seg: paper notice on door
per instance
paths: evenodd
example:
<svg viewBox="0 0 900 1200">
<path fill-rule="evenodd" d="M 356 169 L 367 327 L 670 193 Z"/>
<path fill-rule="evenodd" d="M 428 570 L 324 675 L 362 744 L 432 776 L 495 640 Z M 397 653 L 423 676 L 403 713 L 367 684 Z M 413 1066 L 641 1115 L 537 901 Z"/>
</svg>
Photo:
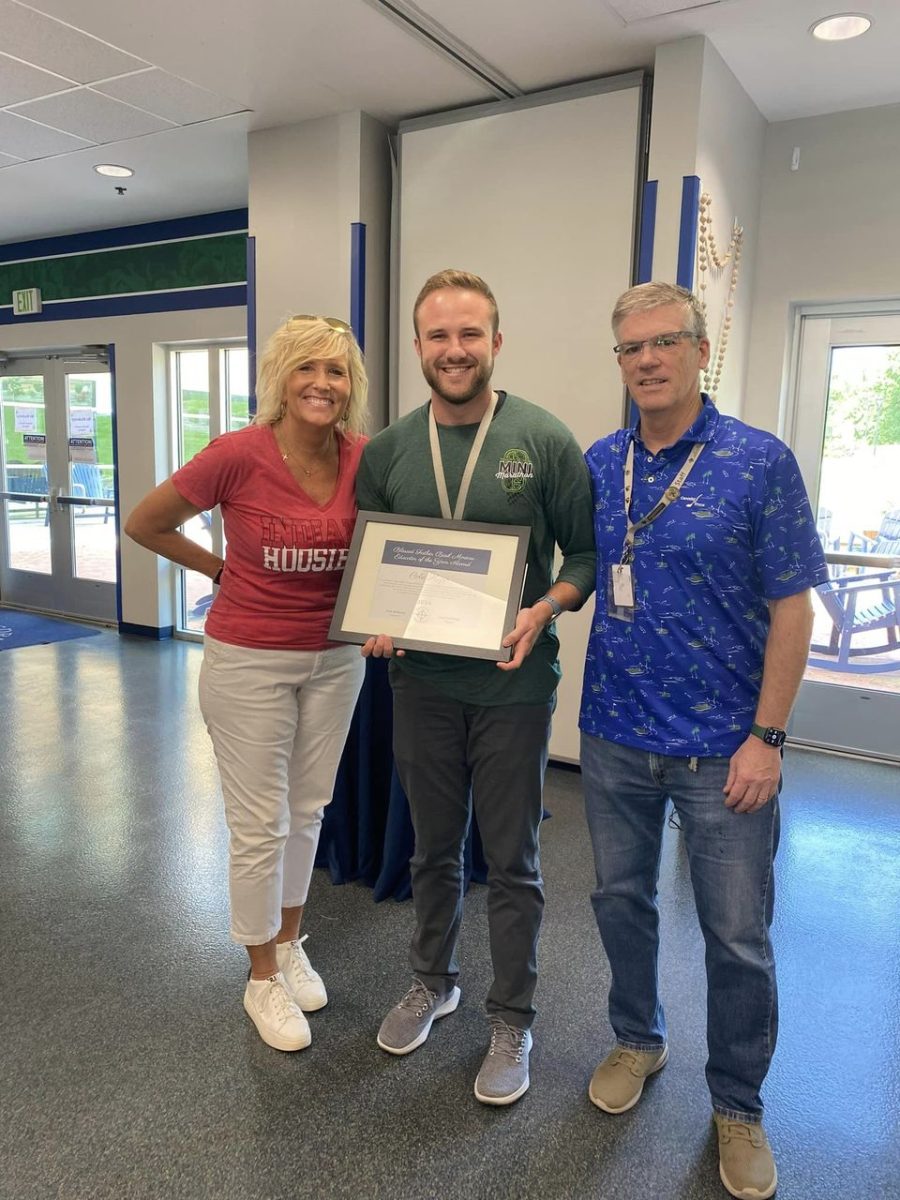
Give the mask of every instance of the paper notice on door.
<svg viewBox="0 0 900 1200">
<path fill-rule="evenodd" d="M 29 461 L 40 462 L 46 462 L 47 455 L 46 448 L 46 435 L 40 434 L 31 434 L 27 433 L 23 435 L 23 440 L 26 457 Z"/>
<path fill-rule="evenodd" d="M 17 405 L 14 409 L 14 426 L 15 432 L 22 433 L 36 433 L 38 428 L 37 423 L 37 408 L 30 406 L 21 406 Z"/>
</svg>

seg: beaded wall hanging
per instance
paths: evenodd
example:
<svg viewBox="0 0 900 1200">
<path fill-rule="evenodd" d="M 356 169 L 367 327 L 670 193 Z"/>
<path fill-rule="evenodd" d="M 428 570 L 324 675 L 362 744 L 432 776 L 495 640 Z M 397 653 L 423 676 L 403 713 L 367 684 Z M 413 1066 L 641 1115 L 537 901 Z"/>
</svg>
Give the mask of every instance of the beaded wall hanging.
<svg viewBox="0 0 900 1200">
<path fill-rule="evenodd" d="M 698 298 L 706 317 L 711 346 L 710 362 L 703 373 L 703 389 L 715 400 L 721 380 L 722 371 L 733 319 L 733 313 L 744 230 L 734 219 L 730 241 L 724 253 L 719 252 L 712 230 L 711 208 L 712 200 L 709 194 L 704 192 L 699 201 L 699 227 L 697 247 L 698 277 Z M 721 281 L 727 278 L 727 282 L 717 336 L 712 335 L 710 308 L 717 303 L 713 293 L 721 294 Z"/>
</svg>

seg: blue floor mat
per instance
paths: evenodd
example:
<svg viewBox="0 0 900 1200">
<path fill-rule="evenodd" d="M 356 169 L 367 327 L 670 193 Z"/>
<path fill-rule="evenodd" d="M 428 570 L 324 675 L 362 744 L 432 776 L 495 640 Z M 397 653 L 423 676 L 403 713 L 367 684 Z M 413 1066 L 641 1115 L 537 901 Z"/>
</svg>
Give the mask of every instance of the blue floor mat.
<svg viewBox="0 0 900 1200">
<path fill-rule="evenodd" d="M 67 621 L 57 620 L 34 614 L 9 610 L 0 610 L 0 650 L 4 650 L 54 642 L 95 636 L 101 631 L 95 628 Z"/>
</svg>

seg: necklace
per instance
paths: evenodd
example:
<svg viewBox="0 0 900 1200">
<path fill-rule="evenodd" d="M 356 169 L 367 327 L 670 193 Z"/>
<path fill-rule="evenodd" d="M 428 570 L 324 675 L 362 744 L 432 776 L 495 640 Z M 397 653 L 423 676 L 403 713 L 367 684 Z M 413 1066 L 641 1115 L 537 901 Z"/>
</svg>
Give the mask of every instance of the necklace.
<svg viewBox="0 0 900 1200">
<path fill-rule="evenodd" d="M 286 463 L 290 457 L 295 462 L 306 478 L 310 478 L 322 467 L 331 456 L 331 452 L 334 445 L 334 440 L 332 436 L 325 446 L 323 450 L 313 456 L 316 460 L 312 466 L 307 466 L 299 457 L 296 451 L 290 447 L 282 449 L 282 443 L 278 442 L 282 462 Z"/>
</svg>

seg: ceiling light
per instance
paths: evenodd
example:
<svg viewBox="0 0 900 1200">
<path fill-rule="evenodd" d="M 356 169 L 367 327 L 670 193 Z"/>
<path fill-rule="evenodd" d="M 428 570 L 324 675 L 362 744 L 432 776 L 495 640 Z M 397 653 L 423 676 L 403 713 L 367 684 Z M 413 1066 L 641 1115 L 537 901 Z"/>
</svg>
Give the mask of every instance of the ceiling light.
<svg viewBox="0 0 900 1200">
<path fill-rule="evenodd" d="M 809 32 L 817 39 L 828 41 L 836 41 L 845 40 L 857 37 L 865 33 L 871 26 L 872 22 L 870 18 L 862 14 L 844 13 L 830 16 L 819 20 L 811 26 Z"/>
<path fill-rule="evenodd" d="M 126 178 L 134 175 L 134 170 L 128 167 L 114 164 L 101 164 L 94 167 L 95 172 L 103 176 L 118 178 Z"/>
</svg>

